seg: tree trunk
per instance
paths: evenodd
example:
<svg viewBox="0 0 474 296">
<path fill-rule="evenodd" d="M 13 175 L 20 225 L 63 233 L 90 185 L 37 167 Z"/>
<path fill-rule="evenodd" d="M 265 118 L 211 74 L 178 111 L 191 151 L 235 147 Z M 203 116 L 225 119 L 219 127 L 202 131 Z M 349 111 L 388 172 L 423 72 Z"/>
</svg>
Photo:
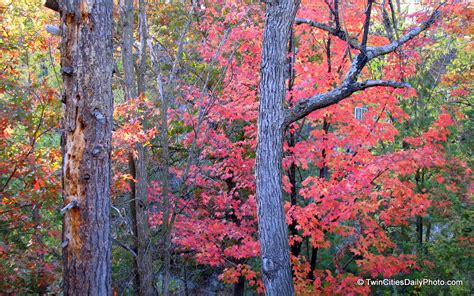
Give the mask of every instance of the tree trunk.
<svg viewBox="0 0 474 296">
<path fill-rule="evenodd" d="M 140 95 L 145 93 L 146 87 L 146 79 L 145 81 L 146 67 L 147 53 L 146 53 L 148 34 L 148 30 L 146 10 L 146 0 L 139 0 L 139 18 L 138 16 L 139 24 L 139 34 L 140 38 L 139 47 L 139 61 L 137 69 L 137 80 L 138 94 Z"/>
<path fill-rule="evenodd" d="M 290 29 L 290 38 L 289 42 L 288 53 L 291 56 L 287 59 L 289 64 L 288 67 L 289 74 L 288 85 L 288 92 L 292 93 L 294 84 L 295 76 L 294 64 L 295 60 L 295 54 L 294 37 L 293 30 Z M 298 194 L 297 192 L 296 167 L 295 163 L 292 163 L 287 173 L 291 185 L 290 200 L 291 206 L 297 206 L 297 201 Z M 302 242 L 294 241 L 294 242 L 290 249 L 293 256 L 298 257 L 300 253 L 301 249 Z M 288 146 L 291 148 L 296 146 L 297 140 L 297 136 L 294 131 L 289 131 L 288 140 Z M 297 222 L 295 218 L 289 226 L 289 232 L 291 236 L 299 236 L 299 233 L 297 229 Z M 293 96 L 291 95 L 290 101 L 293 102 Z"/>
<path fill-rule="evenodd" d="M 147 181 L 146 156 L 146 151 L 142 144 L 137 144 L 135 148 L 136 150 L 136 156 L 131 152 L 129 156 L 129 163 L 130 173 L 134 179 L 130 183 L 131 187 L 130 202 L 134 239 L 134 248 L 137 255 L 134 259 L 134 267 L 135 271 L 134 280 L 134 286 L 135 294 L 140 295 L 154 295 L 152 260 L 151 247 L 148 235 L 148 226 L 146 209 L 147 207 Z M 124 71 L 125 99 L 137 98 L 138 92 L 137 85 L 140 85 L 140 91 L 144 91 L 144 75 L 137 75 L 138 80 L 135 84 L 134 73 L 133 46 L 133 28 L 134 20 L 133 13 L 134 9 L 133 4 L 133 0 L 125 0 L 122 9 L 123 36 L 122 41 L 122 62 Z M 145 71 L 145 60 L 141 59 L 138 69 L 139 74 Z M 142 56 L 146 56 L 144 51 L 142 51 Z"/>
<path fill-rule="evenodd" d="M 162 156 L 163 162 L 162 167 L 163 171 L 162 174 L 161 187 L 163 198 L 163 237 L 164 255 L 163 270 L 164 274 L 163 281 L 163 295 L 168 296 L 169 294 L 170 279 L 171 259 L 171 233 L 173 225 L 170 219 L 171 211 L 169 186 L 170 168 L 169 140 L 168 135 L 168 96 L 161 91 L 161 115 L 160 113 L 161 121 L 161 130 Z"/>
<path fill-rule="evenodd" d="M 314 280 L 314 272 L 316 268 L 318 253 L 319 248 L 312 247 L 310 262 L 310 274 L 309 272 L 308 277 L 310 280 Z"/>
<path fill-rule="evenodd" d="M 131 203 L 132 219 L 134 234 L 134 246 L 137 255 L 135 258 L 135 283 L 138 288 L 137 295 L 147 296 L 156 294 L 153 284 L 154 277 L 153 275 L 152 260 L 151 243 L 148 235 L 147 206 L 147 179 L 146 160 L 145 149 L 142 144 L 137 144 L 136 147 L 137 156 L 129 163 L 134 166 L 131 171 L 136 181 L 132 188 L 133 191 Z"/>
<path fill-rule="evenodd" d="M 425 242 L 428 243 L 430 242 L 431 230 L 432 225 L 430 221 L 431 220 L 428 220 L 426 228 L 425 238 Z"/>
<path fill-rule="evenodd" d="M 421 216 L 417 216 L 416 219 L 416 224 L 417 242 L 420 247 L 424 246 L 423 245 L 423 217 Z M 416 187 L 418 193 L 419 193 L 423 192 L 424 184 L 424 169 L 422 168 L 423 169 L 418 169 L 415 175 Z"/>
<path fill-rule="evenodd" d="M 47 295 L 48 289 L 48 284 L 43 279 L 46 275 L 44 269 L 45 260 L 44 259 L 45 256 L 42 254 L 38 255 L 40 263 L 37 267 L 37 271 L 35 275 L 34 284 L 38 295 Z M 44 244 L 42 235 L 40 230 L 41 226 L 40 204 L 34 204 L 32 211 L 32 222 L 34 226 L 34 233 L 32 237 L 33 244 L 36 246 L 46 247 Z"/>
<path fill-rule="evenodd" d="M 65 102 L 62 139 L 63 169 L 63 231 L 64 295 L 112 295 L 111 282 L 111 250 L 109 213 L 110 205 L 109 189 L 110 185 L 110 167 L 113 118 L 112 73 L 113 69 L 112 42 L 112 22 L 113 0 L 96 0 L 94 5 L 90 5 L 90 1 L 80 0 L 60 1 L 62 42 L 61 47 L 61 69 L 64 85 L 63 101 Z"/>
<path fill-rule="evenodd" d="M 262 274 L 267 295 L 294 295 L 292 276 L 289 253 L 288 232 L 283 209 L 282 182 L 281 164 L 282 164 L 283 137 L 285 85 L 287 67 L 286 58 L 290 29 L 294 19 L 299 1 L 283 0 L 279 1 L 268 1 L 266 5 L 266 16 L 262 50 L 259 117 L 258 126 L 258 138 L 256 166 L 257 204 L 262 265 Z"/>
<path fill-rule="evenodd" d="M 160 112 L 161 130 L 161 141 L 162 149 L 161 153 L 162 159 L 161 188 L 163 200 L 162 205 L 163 221 L 161 231 L 163 235 L 163 279 L 162 292 L 164 296 L 170 295 L 169 294 L 172 252 L 171 247 L 173 220 L 171 216 L 170 189 L 169 183 L 170 181 L 170 164 L 168 118 L 169 95 L 168 90 L 173 89 L 166 85 L 166 91 L 159 68 L 159 63 L 156 53 L 151 52 L 154 67 L 157 69 L 156 80 L 158 91 L 158 95 L 161 100 Z"/>
<path fill-rule="evenodd" d="M 237 283 L 234 284 L 233 291 L 233 296 L 244 296 L 245 292 L 245 281 L 246 281 L 245 277 L 241 276 L 240 276 Z"/>
<path fill-rule="evenodd" d="M 421 246 L 423 245 L 423 217 L 421 216 L 417 216 L 416 219 L 416 227 L 417 237 L 417 241 L 420 247 Z"/>
</svg>

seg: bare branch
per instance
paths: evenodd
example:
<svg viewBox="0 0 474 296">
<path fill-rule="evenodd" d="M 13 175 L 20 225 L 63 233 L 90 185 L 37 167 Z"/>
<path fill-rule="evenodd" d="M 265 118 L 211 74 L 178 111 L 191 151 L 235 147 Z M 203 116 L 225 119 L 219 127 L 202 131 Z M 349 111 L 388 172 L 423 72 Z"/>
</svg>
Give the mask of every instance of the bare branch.
<svg viewBox="0 0 474 296">
<path fill-rule="evenodd" d="M 298 102 L 293 108 L 286 111 L 284 123 L 285 127 L 294 122 L 305 117 L 313 111 L 335 104 L 348 97 L 352 94 L 356 92 L 367 88 L 380 86 L 396 88 L 401 88 L 410 87 L 410 84 L 393 81 L 379 80 L 367 80 L 363 82 L 344 83 L 337 88 L 322 94 L 317 94 L 307 99 Z"/>
<path fill-rule="evenodd" d="M 334 0 L 334 12 L 336 27 L 338 29 L 340 29 L 340 23 L 339 12 L 339 8 L 338 1 L 340 0 Z"/>
<path fill-rule="evenodd" d="M 344 80 L 339 87 L 325 93 L 314 95 L 298 102 L 293 108 L 286 110 L 284 124 L 285 129 L 290 124 L 304 117 L 314 111 L 337 103 L 353 94 L 353 93 L 367 88 L 381 86 L 397 88 L 410 87 L 409 84 L 400 82 L 381 80 L 367 80 L 363 82 L 357 82 L 358 77 L 365 66 L 371 59 L 394 51 L 401 46 L 412 39 L 432 25 L 440 15 L 437 9 L 432 13 L 429 19 L 423 22 L 416 28 L 411 30 L 407 34 L 385 46 L 373 47 L 365 47 L 364 43 L 366 43 L 370 18 L 370 12 L 372 0 L 369 0 L 368 11 L 366 14 L 366 21 L 364 25 L 364 35 L 362 43 L 358 46 L 361 51 L 352 62 Z M 297 19 L 296 23 L 306 23 L 332 33 L 337 33 L 337 30 L 329 26 L 305 19 Z"/>
<path fill-rule="evenodd" d="M 393 81 L 389 80 L 366 80 L 366 81 L 355 83 L 354 85 L 357 90 L 361 90 L 372 87 L 380 86 L 396 88 L 408 88 L 412 86 L 409 83 Z"/>
<path fill-rule="evenodd" d="M 338 17 L 336 13 L 336 12 L 328 1 L 329 0 L 324 0 L 324 1 L 328 7 L 331 13 L 336 20 Z M 336 22 L 336 27 L 338 27 L 337 22 L 338 24 L 338 19 Z M 337 6 L 337 2 L 336 0 L 336 4 Z"/>
<path fill-rule="evenodd" d="M 430 17 L 425 21 L 421 23 L 418 27 L 411 30 L 407 34 L 385 46 L 373 47 L 367 48 L 367 57 L 369 60 L 379 56 L 387 54 L 394 51 L 399 47 L 411 40 L 432 25 L 440 16 L 440 12 L 437 10 L 435 10 Z"/>
<path fill-rule="evenodd" d="M 390 42 L 394 42 L 394 38 L 392 26 L 390 22 L 390 18 L 389 18 L 387 10 L 385 8 L 385 0 L 382 5 L 382 14 L 383 24 L 388 38 Z"/>
<path fill-rule="evenodd" d="M 172 65 L 172 69 L 170 73 L 169 80 L 173 84 L 175 79 L 176 78 L 178 66 L 182 57 L 183 47 L 185 42 L 185 38 L 190 27 L 192 22 L 192 16 L 194 13 L 196 7 L 196 3 L 194 0 L 192 6 L 190 9 L 188 13 L 188 18 L 186 23 L 182 31 L 177 44 L 178 44 L 178 49 Z"/>
<path fill-rule="evenodd" d="M 363 36 L 361 46 L 361 50 L 364 51 L 366 50 L 369 32 L 370 23 L 372 7 L 373 0 L 368 0 L 368 4 L 366 10 L 366 16 L 364 24 Z"/>
<path fill-rule="evenodd" d="M 112 243 L 117 245 L 118 246 L 119 246 L 128 251 L 132 254 L 133 257 L 136 257 L 137 255 L 135 251 L 126 245 L 122 243 L 114 238 L 112 238 Z"/>
<path fill-rule="evenodd" d="M 392 21 L 394 33 L 395 33 L 395 37 L 398 39 L 399 38 L 398 33 L 398 26 L 395 11 L 394 6 L 392 0 L 388 0 L 391 12 Z"/>
<path fill-rule="evenodd" d="M 357 49 L 361 49 L 360 45 L 355 37 L 351 36 L 344 31 L 339 28 L 334 28 L 326 24 L 320 23 L 310 19 L 302 18 L 296 18 L 295 20 L 295 24 L 297 25 L 302 24 L 306 24 L 311 26 L 328 32 L 344 41 L 348 42 L 351 47 Z"/>
</svg>

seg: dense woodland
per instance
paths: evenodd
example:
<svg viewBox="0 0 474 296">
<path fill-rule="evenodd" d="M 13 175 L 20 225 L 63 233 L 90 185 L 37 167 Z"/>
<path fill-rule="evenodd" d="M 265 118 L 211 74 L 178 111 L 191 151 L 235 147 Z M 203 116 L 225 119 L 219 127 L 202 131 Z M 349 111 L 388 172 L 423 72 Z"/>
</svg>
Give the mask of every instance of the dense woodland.
<svg viewBox="0 0 474 296">
<path fill-rule="evenodd" d="M 470 295 L 474 289 L 473 174 L 473 6 L 463 1 L 342 0 L 188 1 L 101 0 L 0 0 L 0 294 L 138 295 Z M 457 280 L 456 285 L 371 285 L 364 279 L 423 280 Z"/>
</svg>

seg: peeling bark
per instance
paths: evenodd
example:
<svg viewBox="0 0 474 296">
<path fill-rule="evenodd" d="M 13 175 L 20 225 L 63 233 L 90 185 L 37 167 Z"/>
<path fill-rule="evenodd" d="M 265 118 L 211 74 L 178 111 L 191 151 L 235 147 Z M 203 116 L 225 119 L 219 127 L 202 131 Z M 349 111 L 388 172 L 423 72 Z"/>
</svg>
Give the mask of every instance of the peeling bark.
<svg viewBox="0 0 474 296">
<path fill-rule="evenodd" d="M 112 73 L 113 67 L 112 44 L 112 0 L 96 0 L 94 4 L 85 0 L 61 1 L 59 8 L 61 19 L 61 67 L 71 71 L 62 71 L 64 88 L 64 117 L 62 123 L 63 130 L 61 144 L 63 159 L 62 169 L 64 210 L 63 225 L 63 233 L 64 295 L 74 295 L 80 293 L 86 295 L 111 295 L 111 253 L 109 212 L 110 204 L 109 190 L 110 182 L 110 160 L 113 118 Z"/>
</svg>

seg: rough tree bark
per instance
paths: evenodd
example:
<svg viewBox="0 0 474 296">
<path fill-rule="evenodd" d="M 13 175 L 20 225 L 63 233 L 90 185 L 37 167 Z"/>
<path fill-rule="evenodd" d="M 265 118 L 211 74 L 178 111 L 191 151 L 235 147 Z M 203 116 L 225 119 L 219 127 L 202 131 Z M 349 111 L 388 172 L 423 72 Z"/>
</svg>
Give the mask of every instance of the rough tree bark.
<svg viewBox="0 0 474 296">
<path fill-rule="evenodd" d="M 256 160 L 257 205 L 263 279 L 267 295 L 294 295 L 288 244 L 288 231 L 283 210 L 281 170 L 284 131 L 292 123 L 303 118 L 314 111 L 335 104 L 348 97 L 355 92 L 368 88 L 380 86 L 397 88 L 408 87 L 406 83 L 384 80 L 375 80 L 357 81 L 362 70 L 369 61 L 375 58 L 392 52 L 428 28 L 439 17 L 439 12 L 435 11 L 430 18 L 403 36 L 384 46 L 374 47 L 367 47 L 372 6 L 373 0 L 368 0 L 361 42 L 341 30 L 336 20 L 336 28 L 307 19 L 296 19 L 296 24 L 306 24 L 328 32 L 336 37 L 348 42 L 352 48 L 359 50 L 344 78 L 341 85 L 328 92 L 317 94 L 305 99 L 299 100 L 297 104 L 288 109 L 284 108 L 286 69 L 286 51 L 289 39 L 290 29 L 293 23 L 299 4 L 299 0 L 268 0 L 266 4 L 265 23 L 262 50 L 259 117 L 258 122 L 258 140 Z"/>
<path fill-rule="evenodd" d="M 134 286 L 135 294 L 140 295 L 155 295 L 153 283 L 152 255 L 148 231 L 148 225 L 146 212 L 147 198 L 147 182 L 146 157 L 145 148 L 140 144 L 136 144 L 136 156 L 132 151 L 129 155 L 129 163 L 130 173 L 134 179 L 130 183 L 131 190 L 130 199 L 131 214 L 133 226 L 134 244 L 135 253 L 134 262 L 135 275 L 134 276 Z M 137 97 L 139 91 L 145 91 L 143 78 L 144 80 L 145 61 L 143 57 L 146 52 L 142 52 L 139 67 L 138 84 L 135 80 L 134 69 L 133 46 L 134 5 L 133 0 L 124 0 L 122 7 L 122 23 L 123 27 L 122 42 L 122 61 L 124 72 L 125 100 Z M 144 13 L 144 7 L 139 12 Z M 137 85 L 141 86 L 139 90 Z"/>
<path fill-rule="evenodd" d="M 281 170 L 285 109 L 284 111 L 285 84 L 288 68 L 286 64 L 286 56 L 290 30 L 300 1 L 268 1 L 266 5 L 265 25 L 262 49 L 259 116 L 258 123 L 258 140 L 256 162 L 257 206 L 262 265 L 262 271 L 266 294 L 282 296 L 294 294 L 293 284 L 289 253 L 288 234 L 283 205 Z"/>
<path fill-rule="evenodd" d="M 64 106 L 63 131 L 61 145 L 63 157 L 63 197 L 64 201 L 63 216 L 63 237 L 62 248 L 63 252 L 64 274 L 63 282 L 65 295 L 112 295 L 111 282 L 111 250 L 109 214 L 110 204 L 109 194 L 113 104 L 112 87 L 113 58 L 112 53 L 112 22 L 113 0 L 88 1 L 84 0 L 59 1 L 59 10 L 61 17 L 61 70 L 64 86 L 63 98 Z"/>
</svg>

